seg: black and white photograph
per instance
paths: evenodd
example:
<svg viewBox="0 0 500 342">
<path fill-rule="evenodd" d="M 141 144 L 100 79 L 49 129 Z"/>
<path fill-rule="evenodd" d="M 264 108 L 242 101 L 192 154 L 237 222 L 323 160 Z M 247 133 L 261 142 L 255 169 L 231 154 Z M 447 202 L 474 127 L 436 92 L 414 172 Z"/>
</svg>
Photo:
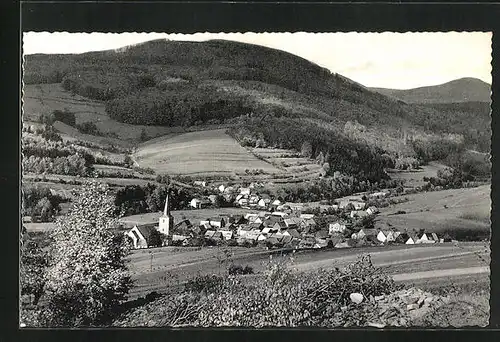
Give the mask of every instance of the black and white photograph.
<svg viewBox="0 0 500 342">
<path fill-rule="evenodd" d="M 176 33 L 22 32 L 21 232 L 19 275 L 19 328 L 159 327 L 164 328 L 239 328 L 310 327 L 331 329 L 360 327 L 381 328 L 486 327 L 490 319 L 491 149 L 492 32 L 302 32 Z"/>
</svg>

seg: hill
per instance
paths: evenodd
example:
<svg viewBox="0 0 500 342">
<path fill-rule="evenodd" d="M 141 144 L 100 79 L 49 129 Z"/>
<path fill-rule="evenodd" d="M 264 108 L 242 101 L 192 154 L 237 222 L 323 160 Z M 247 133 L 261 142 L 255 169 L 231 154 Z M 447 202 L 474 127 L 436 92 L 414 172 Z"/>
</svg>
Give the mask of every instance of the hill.
<svg viewBox="0 0 500 342">
<path fill-rule="evenodd" d="M 254 147 L 262 143 L 267 147 L 300 150 L 304 142 L 312 145 L 309 157 L 316 158 L 322 153 L 328 156 L 325 161 L 340 169 L 351 156 L 360 156 L 353 164 L 346 163 L 350 172 L 378 180 L 382 173 L 380 155 L 385 151 L 393 155 L 413 153 L 406 148 L 399 149 L 403 129 L 429 134 L 464 133 L 462 122 L 446 112 L 429 106 L 417 106 L 380 94 L 304 59 L 286 52 L 261 46 L 230 41 L 214 40 L 202 42 L 188 42 L 156 40 L 120 49 L 71 55 L 27 55 L 24 59 L 24 84 L 59 83 L 64 91 L 100 103 L 98 111 L 87 113 L 84 120 L 100 122 L 101 127 L 111 131 L 113 127 L 126 127 L 138 139 L 139 132 L 146 131 L 146 138 L 156 137 L 160 132 L 182 132 L 178 129 L 207 125 L 228 125 L 238 127 L 231 132 L 242 144 L 252 142 Z M 345 124 L 353 120 L 367 127 L 365 137 L 361 140 L 344 133 Z M 171 127 L 171 131 L 163 131 L 160 127 Z M 131 127 L 142 126 L 140 131 Z"/>
<path fill-rule="evenodd" d="M 491 85 L 476 78 L 462 78 L 438 85 L 421 87 L 406 90 L 379 88 L 371 88 L 371 90 L 376 91 L 387 96 L 390 96 L 408 103 L 450 103 L 473 102 L 491 102 Z"/>
</svg>

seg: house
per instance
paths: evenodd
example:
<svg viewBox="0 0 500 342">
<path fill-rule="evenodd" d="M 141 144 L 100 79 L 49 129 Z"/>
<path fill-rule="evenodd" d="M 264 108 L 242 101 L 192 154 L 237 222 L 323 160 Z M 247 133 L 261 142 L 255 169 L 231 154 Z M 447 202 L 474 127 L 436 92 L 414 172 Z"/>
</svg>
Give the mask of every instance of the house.
<svg viewBox="0 0 500 342">
<path fill-rule="evenodd" d="M 328 232 L 325 230 L 320 230 L 315 233 L 315 238 L 318 239 L 327 239 L 329 236 Z"/>
<path fill-rule="evenodd" d="M 410 237 L 407 233 L 400 233 L 396 236 L 394 233 L 394 242 L 397 243 L 406 244 L 406 243 Z"/>
<path fill-rule="evenodd" d="M 280 244 L 280 240 L 275 236 L 272 235 L 268 237 L 267 236 L 266 243 L 272 245 L 276 245 Z"/>
<path fill-rule="evenodd" d="M 220 231 L 216 231 L 211 238 L 213 240 L 217 240 L 215 241 L 222 240 L 224 239 L 223 235 Z"/>
<path fill-rule="evenodd" d="M 353 210 L 352 212 L 351 210 L 350 217 L 353 218 L 363 218 L 369 216 L 369 215 L 366 211 L 360 210 Z"/>
<path fill-rule="evenodd" d="M 234 224 L 237 225 L 243 224 L 247 222 L 247 221 L 243 215 L 231 215 L 230 218 L 229 222 Z"/>
<path fill-rule="evenodd" d="M 365 202 L 357 201 L 354 201 L 350 202 L 354 207 L 355 210 L 361 210 L 365 209 L 366 205 L 366 203 Z"/>
<path fill-rule="evenodd" d="M 264 227 L 261 232 L 264 234 L 270 234 L 278 232 L 278 230 L 273 228 L 274 227 Z"/>
<path fill-rule="evenodd" d="M 387 193 L 385 192 L 377 192 L 370 194 L 369 197 L 372 198 L 383 198 L 387 196 Z"/>
<path fill-rule="evenodd" d="M 405 244 L 416 244 L 420 242 L 418 236 L 416 234 L 410 233 L 411 234 L 407 234 L 408 238 L 405 242 Z"/>
<path fill-rule="evenodd" d="M 352 236 L 353 239 L 357 239 L 358 240 L 364 238 L 368 236 L 372 236 L 376 238 L 376 237 L 378 233 L 375 229 L 362 229 L 357 232 L 358 233 L 353 233 Z"/>
<path fill-rule="evenodd" d="M 329 223 L 329 227 L 328 225 L 329 230 L 328 231 L 330 235 L 336 234 L 340 233 L 340 234 L 344 233 L 346 229 L 346 225 L 344 223 L 338 222 L 334 222 L 336 223 Z"/>
<path fill-rule="evenodd" d="M 246 236 L 252 229 L 248 224 L 244 224 L 246 225 L 240 225 L 237 230 L 237 234 L 242 237 Z"/>
<path fill-rule="evenodd" d="M 229 194 L 231 194 L 235 192 L 237 190 L 232 186 L 228 186 L 224 189 L 224 193 Z"/>
<path fill-rule="evenodd" d="M 251 189 L 249 188 L 240 188 L 240 194 L 243 195 L 250 195 L 251 191 Z"/>
<path fill-rule="evenodd" d="M 291 238 L 296 238 L 300 239 L 300 234 L 297 230 L 292 228 L 293 229 L 289 229 L 284 232 L 283 231 L 283 235 L 287 235 L 293 237 Z"/>
<path fill-rule="evenodd" d="M 145 248 L 159 246 L 158 241 L 155 241 L 155 238 L 153 237 L 157 231 L 155 224 L 147 224 L 143 225 L 136 225 L 130 230 L 124 233 L 132 239 L 133 245 L 135 249 Z"/>
<path fill-rule="evenodd" d="M 379 209 L 378 208 L 374 206 L 370 206 L 366 211 L 369 215 L 374 215 L 378 213 L 379 213 Z"/>
<path fill-rule="evenodd" d="M 194 181 L 194 185 L 205 187 L 207 186 L 207 182 L 205 181 Z"/>
<path fill-rule="evenodd" d="M 184 242 L 184 241 L 189 239 L 189 236 L 174 234 L 172 236 L 172 242 L 176 241 L 180 241 Z"/>
<path fill-rule="evenodd" d="M 230 230 L 220 230 L 219 232 L 221 233 L 224 240 L 230 240 L 234 238 L 234 232 Z"/>
<path fill-rule="evenodd" d="M 239 202 L 240 199 L 245 198 L 245 196 L 241 194 L 238 194 L 235 199 L 236 202 Z"/>
<path fill-rule="evenodd" d="M 311 218 L 312 219 L 306 219 L 300 222 L 300 227 L 304 229 L 305 228 L 309 228 L 307 229 L 314 228 L 318 225 L 317 224 L 315 220 Z"/>
<path fill-rule="evenodd" d="M 282 202 L 278 199 L 276 199 L 270 203 L 274 206 L 278 206 L 282 205 Z"/>
<path fill-rule="evenodd" d="M 342 200 L 338 203 L 338 207 L 341 209 L 348 209 L 346 208 L 350 205 L 350 201 L 348 200 Z"/>
<path fill-rule="evenodd" d="M 279 231 L 277 232 L 287 229 L 287 226 L 284 221 L 278 221 L 278 223 L 277 221 L 273 227 L 273 229 Z"/>
<path fill-rule="evenodd" d="M 377 240 L 383 243 L 387 242 L 388 236 L 390 234 L 389 232 L 380 230 L 376 236 Z"/>
<path fill-rule="evenodd" d="M 291 229 L 292 228 L 297 229 L 295 228 L 299 228 L 300 221 L 301 220 L 295 217 L 290 217 L 292 218 L 286 218 L 285 217 L 284 222 L 287 228 Z"/>
<path fill-rule="evenodd" d="M 203 219 L 205 220 L 200 220 L 200 226 L 211 226 L 210 221 L 210 219 Z"/>
<path fill-rule="evenodd" d="M 283 218 L 288 216 L 288 214 L 284 212 L 279 211 L 275 211 L 270 214 L 273 216 L 278 216 Z"/>
<path fill-rule="evenodd" d="M 215 218 L 210 218 L 209 221 L 210 225 L 213 227 L 221 228 L 225 226 L 226 224 L 225 219 L 221 217 L 213 217 Z"/>
<path fill-rule="evenodd" d="M 304 220 L 312 219 L 316 216 L 313 214 L 300 214 L 299 218 L 303 219 Z"/>
<path fill-rule="evenodd" d="M 241 199 L 237 200 L 237 203 L 241 206 L 247 206 L 249 203 L 247 198 L 239 198 Z"/>
<path fill-rule="evenodd" d="M 260 231 L 257 231 L 254 230 L 250 231 L 244 236 L 246 240 L 258 241 L 257 240 L 260 235 L 261 235 Z"/>
<path fill-rule="evenodd" d="M 440 240 L 437 240 L 437 241 L 433 239 L 432 234 L 428 233 L 423 233 L 419 236 L 418 241 L 420 243 L 434 243 Z"/>
<path fill-rule="evenodd" d="M 259 207 L 266 208 L 270 203 L 270 199 L 267 199 L 261 198 L 258 202 L 257 204 Z"/>
<path fill-rule="evenodd" d="M 436 243 L 440 241 L 440 240 L 436 233 L 431 233 L 432 237 L 432 238 Z"/>
<path fill-rule="evenodd" d="M 260 199 L 260 197 L 256 195 L 251 195 L 249 198 L 249 203 L 252 204 L 257 205 Z"/>
<path fill-rule="evenodd" d="M 270 216 L 266 218 L 263 223 L 265 227 L 272 227 L 278 222 L 282 220 L 282 218 L 278 216 Z"/>
<path fill-rule="evenodd" d="M 176 232 L 183 232 L 190 231 L 192 227 L 192 226 L 191 222 L 187 219 L 185 219 L 181 221 L 174 225 L 173 230 Z"/>
<path fill-rule="evenodd" d="M 260 234 L 261 230 L 265 227 L 264 226 L 262 223 L 252 222 L 254 223 L 250 223 L 249 226 L 250 226 L 252 230 L 258 230 Z"/>
<path fill-rule="evenodd" d="M 343 238 L 339 236 L 335 236 L 327 239 L 328 246 L 330 247 L 334 247 L 339 243 L 343 241 Z"/>
<path fill-rule="evenodd" d="M 267 240 L 267 236 L 266 234 L 262 234 L 262 233 L 258 236 L 257 241 L 263 241 Z"/>
<path fill-rule="evenodd" d="M 291 243 L 293 239 L 293 237 L 289 235 L 284 235 L 281 239 L 281 241 L 280 242 L 285 245 Z"/>
<path fill-rule="evenodd" d="M 208 239 L 212 239 L 216 233 L 216 231 L 214 230 L 207 230 L 204 235 L 205 238 Z"/>
<path fill-rule="evenodd" d="M 190 201 L 190 206 L 196 209 L 201 209 L 206 207 L 210 205 L 211 203 L 210 201 L 206 199 L 194 198 Z"/>
<path fill-rule="evenodd" d="M 244 217 L 244 218 L 248 220 L 252 217 L 257 218 L 258 216 L 258 214 L 256 213 L 246 213 Z"/>
<path fill-rule="evenodd" d="M 219 186 L 218 189 L 221 193 L 224 193 L 226 188 L 223 184 Z"/>
</svg>

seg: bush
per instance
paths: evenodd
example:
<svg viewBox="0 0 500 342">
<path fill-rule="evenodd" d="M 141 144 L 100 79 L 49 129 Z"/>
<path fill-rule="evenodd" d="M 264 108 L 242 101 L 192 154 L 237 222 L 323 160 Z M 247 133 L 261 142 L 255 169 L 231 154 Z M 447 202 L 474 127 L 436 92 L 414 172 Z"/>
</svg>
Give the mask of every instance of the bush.
<svg viewBox="0 0 500 342">
<path fill-rule="evenodd" d="M 222 287 L 224 282 L 224 277 L 217 275 L 214 274 L 210 275 L 199 275 L 193 278 L 188 280 L 188 281 L 185 285 L 185 291 L 197 293 L 215 293 L 219 291 Z"/>
<path fill-rule="evenodd" d="M 240 265 L 235 265 L 233 264 L 229 266 L 228 271 L 229 275 L 240 275 L 253 274 L 254 272 L 252 267 L 248 266 L 248 265 L 244 267 Z"/>
<path fill-rule="evenodd" d="M 76 126 L 77 128 L 81 133 L 93 135 L 101 135 L 101 133 L 98 129 L 95 123 L 91 122 L 85 122 Z"/>
</svg>

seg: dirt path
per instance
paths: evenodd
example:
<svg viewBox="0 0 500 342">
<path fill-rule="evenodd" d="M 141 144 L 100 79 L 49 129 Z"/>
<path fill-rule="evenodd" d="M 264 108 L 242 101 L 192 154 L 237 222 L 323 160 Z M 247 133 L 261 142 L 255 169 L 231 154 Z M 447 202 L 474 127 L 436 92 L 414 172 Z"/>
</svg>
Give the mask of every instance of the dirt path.
<svg viewBox="0 0 500 342">
<path fill-rule="evenodd" d="M 426 271 L 411 273 L 404 273 L 392 275 L 393 279 L 396 281 L 406 281 L 422 279 L 429 278 L 437 278 L 457 276 L 471 275 L 474 274 L 490 273 L 490 268 L 487 266 L 479 266 L 475 267 L 463 268 L 448 269 L 433 271 Z"/>
</svg>

